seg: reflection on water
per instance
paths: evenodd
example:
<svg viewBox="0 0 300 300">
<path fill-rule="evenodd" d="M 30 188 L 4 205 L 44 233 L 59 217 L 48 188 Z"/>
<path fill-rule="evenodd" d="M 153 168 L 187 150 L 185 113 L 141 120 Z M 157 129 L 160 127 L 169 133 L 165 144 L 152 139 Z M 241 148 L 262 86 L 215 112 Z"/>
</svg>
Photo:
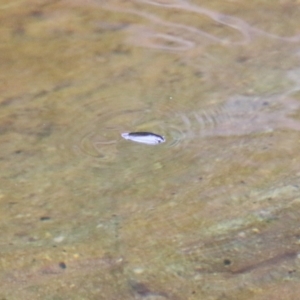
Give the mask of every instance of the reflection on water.
<svg viewBox="0 0 300 300">
<path fill-rule="evenodd" d="M 131 41 L 137 45 L 163 50 L 178 51 L 188 50 L 204 42 L 224 43 L 230 45 L 242 45 L 246 43 L 250 43 L 255 36 L 261 36 L 273 39 L 278 39 L 282 41 L 297 42 L 300 40 L 300 35 L 290 36 L 292 37 L 281 36 L 264 31 L 251 25 L 239 18 L 224 14 L 190 3 L 189 1 L 181 0 L 170 1 L 136 0 L 136 2 L 161 7 L 167 9 L 176 9 L 177 12 L 189 12 L 193 14 L 198 14 L 209 18 L 217 24 L 225 26 L 223 37 L 219 37 L 217 33 L 211 33 L 200 29 L 195 26 L 188 26 L 183 24 L 179 24 L 175 22 L 168 22 L 151 13 L 146 13 L 137 9 L 119 9 L 115 6 L 110 6 L 107 8 L 116 11 L 120 11 L 137 15 L 150 21 L 152 25 L 160 27 L 161 32 L 150 31 L 148 28 L 135 27 Z M 238 32 L 242 37 L 237 41 L 233 40 L 235 35 L 234 31 Z M 197 38 L 205 39 L 200 42 Z M 166 32 L 173 31 L 171 34 Z"/>
<path fill-rule="evenodd" d="M 207 2 L 175 0 L 97 1 L 67 0 L 29 6 L 17 0 L 13 7 L 3 6 L 1 18 L 6 25 L 1 61 L 3 66 L 0 104 L 1 174 L 0 200 L 2 208 L 0 225 L 1 271 L 0 296 L 5 299 L 262 299 L 298 299 L 300 263 L 299 198 L 299 91 L 300 87 L 299 56 L 299 18 L 295 3 L 260 3 L 260 9 L 245 1 L 239 9 L 236 2 Z M 157 147 L 125 142 L 120 133 L 137 131 L 156 132 L 166 137 L 166 142 Z M 288 20 L 282 24 L 273 21 L 278 15 Z M 261 11 L 268 12 L 273 11 L 261 19 Z M 18 15 L 18 24 L 11 22 Z"/>
</svg>

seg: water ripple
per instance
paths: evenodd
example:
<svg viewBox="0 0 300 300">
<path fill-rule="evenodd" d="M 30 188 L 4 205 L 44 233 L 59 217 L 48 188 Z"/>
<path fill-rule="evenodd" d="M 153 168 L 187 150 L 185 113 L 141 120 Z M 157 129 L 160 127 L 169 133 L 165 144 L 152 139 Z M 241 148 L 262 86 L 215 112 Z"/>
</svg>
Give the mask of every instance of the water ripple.
<svg viewBox="0 0 300 300">
<path fill-rule="evenodd" d="M 248 96 L 236 95 L 229 98 L 222 104 L 209 105 L 198 110 L 190 111 L 184 107 L 177 109 L 161 104 L 153 107 L 143 107 L 134 109 L 124 106 L 117 109 L 111 108 L 104 109 L 96 103 L 90 108 L 87 117 L 80 111 L 80 116 L 76 117 L 81 128 L 74 129 L 78 138 L 74 143 L 73 149 L 79 154 L 88 156 L 95 159 L 100 163 L 118 163 L 119 159 L 124 159 L 120 151 L 120 144 L 124 143 L 121 137 L 121 132 L 145 131 L 154 132 L 166 137 L 166 143 L 158 148 L 171 148 L 176 158 L 182 151 L 194 146 L 198 147 L 202 143 L 201 138 L 206 137 L 229 137 L 268 133 L 278 129 L 300 130 L 300 121 L 292 117 L 300 106 L 299 102 L 289 95 L 293 93 L 298 89 L 294 88 L 290 92 L 277 95 L 261 96 Z M 135 150 L 131 151 L 129 155 L 134 155 L 142 146 L 131 145 Z M 163 159 L 169 160 L 165 156 Z"/>
</svg>

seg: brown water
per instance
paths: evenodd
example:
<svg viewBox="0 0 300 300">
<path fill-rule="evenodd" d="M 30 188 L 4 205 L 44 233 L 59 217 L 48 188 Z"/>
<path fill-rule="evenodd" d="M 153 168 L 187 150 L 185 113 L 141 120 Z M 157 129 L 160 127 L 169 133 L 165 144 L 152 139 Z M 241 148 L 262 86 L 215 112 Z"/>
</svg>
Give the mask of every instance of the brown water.
<svg viewBox="0 0 300 300">
<path fill-rule="evenodd" d="M 300 106 L 300 9 L 298 1 L 211 1 L 155 0 L 111 1 L 84 0 L 68 1 L 18 1 L 3 1 L 0 5 L 0 69 L 0 140 L 1 144 L 0 157 L 0 246 L 0 299 L 143 299 L 150 300 L 175 299 L 297 299 L 300 291 L 300 172 L 299 168 Z M 166 143 L 156 146 L 137 144 L 122 139 L 121 132 L 150 131 L 166 136 Z"/>
</svg>

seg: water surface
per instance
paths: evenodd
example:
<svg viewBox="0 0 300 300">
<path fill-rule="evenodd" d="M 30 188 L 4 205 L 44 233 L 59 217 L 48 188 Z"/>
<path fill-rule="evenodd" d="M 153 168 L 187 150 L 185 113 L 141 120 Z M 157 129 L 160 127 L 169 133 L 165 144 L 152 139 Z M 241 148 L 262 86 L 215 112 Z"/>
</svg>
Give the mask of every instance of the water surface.
<svg viewBox="0 0 300 300">
<path fill-rule="evenodd" d="M 1 31 L 1 77 L 0 120 L 1 158 L 0 213 L 1 277 L 0 294 L 3 299 L 286 299 L 298 299 L 300 263 L 299 198 L 299 101 L 300 79 L 299 56 L 300 37 L 299 26 L 299 4 L 291 1 L 274 2 L 149 0 L 123 1 L 60 1 L 24 1 L 4 2 L 0 5 Z M 132 143 L 121 138 L 121 132 L 148 131 L 166 136 L 165 144 L 153 146 Z"/>
</svg>

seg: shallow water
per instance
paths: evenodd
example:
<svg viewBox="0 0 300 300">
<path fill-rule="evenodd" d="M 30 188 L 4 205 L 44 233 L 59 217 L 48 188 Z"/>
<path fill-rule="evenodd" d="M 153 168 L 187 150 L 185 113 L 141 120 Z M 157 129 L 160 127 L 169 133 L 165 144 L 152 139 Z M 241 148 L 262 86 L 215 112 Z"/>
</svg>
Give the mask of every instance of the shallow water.
<svg viewBox="0 0 300 300">
<path fill-rule="evenodd" d="M 1 30 L 0 133 L 1 146 L 0 223 L 1 267 L 0 299 L 285 299 L 298 299 L 300 263 L 299 196 L 300 183 L 299 158 L 300 117 L 299 113 L 300 67 L 299 3 L 290 1 L 253 1 L 219 1 L 147 0 L 125 1 L 60 1 L 4 1 L 0 6 Z M 121 132 L 151 131 L 164 136 L 167 142 L 159 145 L 138 144 L 122 139 Z"/>
</svg>

